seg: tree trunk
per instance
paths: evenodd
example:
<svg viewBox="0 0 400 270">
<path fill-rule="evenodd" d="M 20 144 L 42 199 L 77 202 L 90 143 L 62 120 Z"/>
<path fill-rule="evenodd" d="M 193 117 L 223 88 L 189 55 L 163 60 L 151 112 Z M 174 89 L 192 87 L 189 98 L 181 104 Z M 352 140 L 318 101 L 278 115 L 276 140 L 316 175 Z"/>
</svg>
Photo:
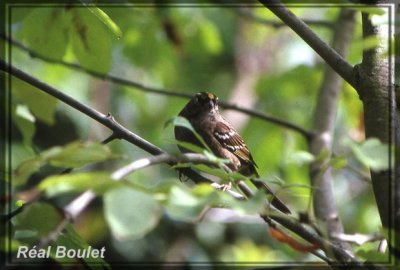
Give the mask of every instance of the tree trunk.
<svg viewBox="0 0 400 270">
<path fill-rule="evenodd" d="M 313 127 L 314 135 L 310 143 L 310 152 L 318 157 L 324 150 L 332 154 L 332 145 L 335 121 L 339 96 L 343 85 L 343 79 L 331 68 L 327 66 L 325 71 L 324 78 L 319 93 L 314 114 L 314 123 Z M 337 212 L 335 200 L 332 185 L 332 172 L 330 166 L 326 168 L 330 155 L 324 159 L 313 162 L 310 169 L 310 178 L 313 188 L 313 201 L 314 211 L 316 218 L 325 224 L 325 228 L 328 235 L 331 240 L 346 249 L 350 249 L 350 245 L 344 242 L 336 241 L 331 237 L 343 233 L 343 227 Z M 354 32 L 355 20 L 355 10 L 342 9 L 337 20 L 332 45 L 332 47 L 345 59 Z"/>
</svg>

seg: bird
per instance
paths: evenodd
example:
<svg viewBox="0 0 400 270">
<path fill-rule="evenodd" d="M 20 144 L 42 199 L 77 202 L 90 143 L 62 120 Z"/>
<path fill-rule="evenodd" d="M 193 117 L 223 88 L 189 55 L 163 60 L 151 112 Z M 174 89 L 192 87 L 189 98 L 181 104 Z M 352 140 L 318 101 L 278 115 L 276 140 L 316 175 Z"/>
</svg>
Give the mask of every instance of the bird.
<svg viewBox="0 0 400 270">
<path fill-rule="evenodd" d="M 286 214 L 291 213 L 290 209 L 280 199 L 276 197 L 274 192 L 265 182 L 255 179 L 259 177 L 257 170 L 257 166 L 249 149 L 242 137 L 228 121 L 224 119 L 220 113 L 218 103 L 218 98 L 215 94 L 208 92 L 199 92 L 194 95 L 186 105 L 177 115 L 187 119 L 197 134 L 199 134 L 207 146 L 216 156 L 229 160 L 228 166 L 231 170 L 250 177 L 250 180 L 257 189 L 261 189 L 273 196 L 271 203 L 274 207 Z M 176 141 L 187 142 L 203 148 L 205 147 L 192 131 L 184 126 L 176 125 L 174 129 Z M 177 145 L 181 152 L 186 153 L 191 151 L 182 146 Z"/>
</svg>

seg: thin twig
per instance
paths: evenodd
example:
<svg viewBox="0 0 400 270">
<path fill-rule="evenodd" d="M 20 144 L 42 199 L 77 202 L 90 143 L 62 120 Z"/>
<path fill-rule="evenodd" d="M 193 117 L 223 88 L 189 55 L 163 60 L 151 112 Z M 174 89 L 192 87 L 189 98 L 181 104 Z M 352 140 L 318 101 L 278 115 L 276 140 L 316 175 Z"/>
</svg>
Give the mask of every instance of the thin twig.
<svg viewBox="0 0 400 270">
<path fill-rule="evenodd" d="M 368 235 L 356 233 L 354 234 L 341 234 L 333 235 L 332 238 L 335 238 L 341 241 L 349 242 L 350 243 L 354 243 L 358 245 L 362 245 L 368 242 L 372 242 L 379 241 L 383 240 L 385 238 L 381 235 L 376 233 Z"/>
<path fill-rule="evenodd" d="M 113 119 L 112 115 L 105 115 L 79 102 L 71 97 L 18 69 L 0 60 L 0 69 L 24 81 L 53 96 L 107 127 L 111 129 L 115 133 L 117 137 L 125 140 L 154 155 L 164 154 L 165 152 L 127 129 Z M 297 229 L 301 224 L 289 218 L 285 219 L 280 215 L 272 218 L 294 232 L 306 239 L 309 237 L 309 232 Z M 197 183 L 205 182 L 206 183 L 213 183 L 213 181 L 188 168 L 180 169 L 179 170 L 191 179 Z M 342 250 L 316 235 L 314 235 L 311 239 L 310 237 L 311 243 L 322 242 L 326 243 L 326 246 L 322 246 L 322 248 L 328 247 L 338 252 L 344 253 L 345 251 Z M 85 199 L 80 199 L 87 203 L 92 195 L 90 195 L 91 191 L 87 191 L 88 195 L 80 195 Z M 358 264 L 357 260 L 356 260 L 347 253 L 346 261 L 352 262 Z M 75 204 L 71 202 L 70 213 L 76 214 L 78 212 L 71 205 Z M 80 205 L 77 202 L 75 205 Z M 173 165 L 175 164 L 167 163 Z"/>
<path fill-rule="evenodd" d="M 38 248 L 42 248 L 47 246 L 52 242 L 58 241 L 57 240 L 59 236 L 70 223 L 70 219 L 68 217 L 64 217 L 56 227 L 56 228 L 44 237 L 40 238 L 40 240 L 38 244 Z"/>
<path fill-rule="evenodd" d="M 140 169 L 153 165 L 164 163 L 184 163 L 188 162 L 193 163 L 198 163 L 212 165 L 221 165 L 221 164 L 217 164 L 205 156 L 200 154 L 189 153 L 180 155 L 175 157 L 166 153 L 155 156 L 153 156 L 137 160 L 115 171 L 111 174 L 111 178 L 115 181 L 119 181 L 128 175 Z M 47 236 L 42 238 L 39 245 L 42 247 L 48 245 L 51 241 L 55 241 L 60 233 L 62 232 L 69 223 L 74 221 L 88 206 L 96 197 L 96 194 L 91 190 L 87 190 L 73 200 L 63 208 L 64 218 L 54 230 L 50 232 Z M 244 196 L 232 190 L 227 190 L 225 191 L 235 198 L 241 200 L 245 200 Z M 210 185 L 218 190 L 222 190 L 223 185 L 221 185 L 213 181 Z M 226 165 L 222 164 L 222 167 L 230 170 Z"/>
<path fill-rule="evenodd" d="M 334 250 L 335 252 L 342 253 L 345 258 L 347 258 L 347 263 L 351 263 L 358 266 L 361 264 L 350 254 L 349 254 L 339 247 L 325 240 L 316 233 L 307 228 L 305 225 L 292 218 L 282 216 L 282 214 L 278 213 L 274 215 L 274 210 L 269 208 L 268 215 L 264 214 L 260 214 L 260 217 L 268 224 L 273 227 L 278 223 L 282 226 L 286 228 L 300 236 L 307 241 L 311 243 L 320 247 L 323 251 L 330 250 Z M 254 197 L 254 192 L 245 185 L 243 181 L 240 181 L 238 184 L 239 189 L 249 198 Z M 316 251 L 312 251 L 311 253 L 323 260 L 329 264 L 335 264 L 336 262 L 322 254 Z"/>
<path fill-rule="evenodd" d="M 24 204 L 20 206 L 8 213 L 3 215 L 0 215 L 0 222 L 6 222 L 13 218 L 14 217 L 22 212 L 23 212 L 27 205 L 28 204 Z"/>
<path fill-rule="evenodd" d="M 184 163 L 203 164 L 213 166 L 218 165 L 226 171 L 232 171 L 224 164 L 216 164 L 216 162 L 211 160 L 204 155 L 195 153 L 187 153 L 174 156 L 167 153 L 159 155 L 140 159 L 133 162 L 121 168 L 113 173 L 111 177 L 114 179 L 120 179 L 140 169 L 150 166 L 162 163 Z"/>
<path fill-rule="evenodd" d="M 164 163 L 182 163 L 203 164 L 211 166 L 218 166 L 222 168 L 225 172 L 231 172 L 228 166 L 224 164 L 220 164 L 210 160 L 209 158 L 201 154 L 193 153 L 188 153 L 182 154 L 175 156 L 166 153 L 155 156 L 144 158 L 134 161 L 123 167 L 117 170 L 111 174 L 111 178 L 118 180 L 123 178 L 130 174 L 131 174 L 140 169 L 159 164 Z M 224 190 L 236 199 L 243 200 L 246 198 L 244 196 L 230 189 Z M 218 190 L 222 190 L 225 186 L 214 182 L 210 185 Z"/>
<path fill-rule="evenodd" d="M 351 85 L 355 88 L 357 88 L 353 70 L 354 70 L 353 66 L 351 65 L 339 54 L 320 38 L 312 31 L 308 25 L 298 18 L 290 11 L 278 0 L 259 0 L 265 7 L 269 9 L 286 24 L 294 31 L 318 54 L 322 57 L 329 66 L 333 69 L 344 79 Z"/>
<path fill-rule="evenodd" d="M 11 211 L 12 212 L 2 215 L 0 215 L 0 221 L 8 221 L 18 214 L 22 212 L 26 207 L 27 206 L 37 201 L 41 197 L 42 193 L 43 192 L 38 192 L 34 197 L 29 199 L 29 200 L 24 202 L 24 204 Z M 106 144 L 116 139 L 116 137 L 114 133 L 108 137 L 101 142 L 102 144 Z M 72 172 L 73 168 L 67 168 L 62 170 L 59 174 L 68 174 Z M 37 188 L 33 188 L 32 190 L 36 189 Z"/>
<path fill-rule="evenodd" d="M 164 151 L 143 139 L 125 128 L 114 120 L 111 115 L 105 115 L 81 103 L 69 96 L 29 75 L 18 69 L 0 60 L 0 69 L 26 82 L 51 95 L 97 121 L 98 122 L 110 128 L 116 134 L 118 138 L 122 138 L 144 150 L 154 155 L 157 155 L 165 153 Z M 357 260 L 352 257 L 343 250 L 337 247 L 315 234 L 310 235 L 310 232 L 304 229 L 300 223 L 292 218 L 286 218 L 282 217 L 282 214 L 270 217 L 287 228 L 312 243 L 325 243 L 320 247 L 325 250 L 327 247 L 332 249 L 337 253 L 344 253 L 343 258 L 346 258 L 345 262 L 350 262 L 358 265 Z M 75 200 L 68 205 L 68 215 L 75 216 L 84 208 L 82 204 L 88 204 L 93 198 L 92 190 L 82 194 Z M 179 171 L 185 174 L 191 179 L 197 183 L 203 182 L 212 184 L 213 181 L 188 168 L 183 168 Z M 57 231 L 62 231 L 62 227 L 61 225 L 57 227 Z M 167 163 L 171 165 L 175 163 Z"/>
<path fill-rule="evenodd" d="M 123 139 L 135 145 L 153 155 L 157 155 L 165 153 L 163 150 L 137 135 L 126 128 L 119 123 L 109 114 L 105 115 L 90 107 L 76 100 L 70 96 L 41 81 L 18 69 L 6 63 L 2 60 L 0 60 L 0 69 L 32 85 L 74 108 L 112 130 L 117 138 Z M 210 183 L 212 181 L 187 167 L 183 169 L 178 169 L 180 172 L 197 183 L 202 182 Z"/>
<path fill-rule="evenodd" d="M 138 82 L 117 77 L 112 75 L 100 73 L 81 66 L 77 64 L 53 59 L 37 53 L 28 48 L 21 43 L 2 34 L 0 36 L 14 46 L 28 53 L 32 57 L 56 64 L 62 65 L 69 68 L 86 73 L 94 77 L 108 81 L 113 83 L 135 88 L 135 89 L 145 91 L 150 93 L 190 99 L 194 96 L 191 94 L 185 93 L 170 89 L 150 87 Z M 265 113 L 247 108 L 242 108 L 236 105 L 220 101 L 220 104 L 222 108 L 238 111 L 256 117 L 262 120 L 267 121 L 300 133 L 308 139 L 312 136 L 311 132 L 297 125 L 282 119 L 277 118 Z"/>
<path fill-rule="evenodd" d="M 268 114 L 253 110 L 245 108 L 243 108 L 237 105 L 228 103 L 221 101 L 219 103 L 221 107 L 241 112 L 269 122 L 271 122 L 284 127 L 298 132 L 302 135 L 308 140 L 310 140 L 313 135 L 312 131 L 307 130 L 302 127 L 281 119 L 279 119 Z"/>
<path fill-rule="evenodd" d="M 15 47 L 20 49 L 26 52 L 33 58 L 37 58 L 50 63 L 57 64 L 67 67 L 74 70 L 86 73 L 94 77 L 101 79 L 118 84 L 135 88 L 143 90 L 150 93 L 186 98 L 190 98 L 193 96 L 191 94 L 183 93 L 169 89 L 158 88 L 147 86 L 141 83 L 121 78 L 111 75 L 102 73 L 86 68 L 75 63 L 68 62 L 61 60 L 54 59 L 38 53 L 32 50 L 21 43 L 5 35 L 0 33 L 0 37 L 5 40 L 11 44 Z"/>
</svg>

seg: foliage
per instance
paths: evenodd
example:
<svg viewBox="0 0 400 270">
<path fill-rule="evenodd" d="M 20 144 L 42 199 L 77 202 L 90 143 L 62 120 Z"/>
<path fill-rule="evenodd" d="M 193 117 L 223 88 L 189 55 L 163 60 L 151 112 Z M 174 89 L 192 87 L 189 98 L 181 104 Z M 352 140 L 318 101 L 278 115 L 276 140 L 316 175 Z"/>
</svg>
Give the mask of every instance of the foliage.
<svg viewBox="0 0 400 270">
<path fill-rule="evenodd" d="M 33 244 L 50 235 L 63 218 L 59 211 L 75 196 L 87 190 L 94 191 L 98 199 L 83 212 L 74 225 L 69 224 L 53 245 L 64 245 L 70 248 L 81 248 L 93 244 L 106 247 L 107 260 L 85 261 L 88 265 L 110 267 L 105 261 L 140 262 L 237 262 L 265 264 L 272 262 L 319 261 L 316 257 L 301 254 L 279 242 L 268 234 L 267 225 L 256 216 L 265 206 L 265 193 L 259 192 L 248 201 L 236 200 L 226 193 L 205 185 L 193 186 L 168 166 L 159 165 L 140 170 L 119 181 L 113 179 L 112 172 L 132 161 L 147 156 L 141 149 L 122 140 L 115 140 L 107 145 L 97 143 L 108 137 L 110 132 L 99 128 L 100 124 L 84 120 L 84 116 L 32 86 L 13 78 L 11 82 L 12 148 L 11 208 L 17 208 L 22 191 L 33 189 L 40 191 L 43 201 L 28 204 L 23 212 L 13 219 L 11 239 L 14 245 Z M 214 92 L 223 100 L 230 99 L 236 82 L 242 75 L 255 80 L 254 91 L 244 92 L 255 99 L 254 108 L 306 128 L 312 127 L 314 108 L 325 65 L 289 30 L 247 21 L 231 7 L 206 6 L 197 8 L 182 6 L 129 6 L 100 6 L 17 7 L 12 9 L 12 37 L 20 41 L 36 53 L 58 61 L 74 62 L 87 69 L 104 74 L 112 74 L 151 86 L 181 91 L 190 94 L 205 90 Z M 334 149 L 317 156 L 310 155 L 306 140 L 297 133 L 259 119 L 249 118 L 238 128 L 253 154 L 262 180 L 274 186 L 279 196 L 295 212 L 309 212 L 311 192 L 308 167 L 311 162 L 324 158 L 332 168 L 337 202 L 346 230 L 369 234 L 378 231 L 379 220 L 367 173 L 369 168 L 376 172 L 389 167 L 389 147 L 376 139 L 365 140 L 358 135 L 363 133 L 361 102 L 349 85 L 345 85 L 340 100 L 333 141 Z M 179 125 L 191 128 L 183 119 L 175 117 L 187 101 L 170 96 L 151 94 L 137 88 L 108 83 L 51 62 L 31 58 L 22 50 L 13 48 L 11 58 L 13 64 L 104 113 L 110 113 L 128 129 L 172 154 L 178 153 L 176 143 L 206 155 L 212 161 L 219 165 L 226 163 L 209 152 L 174 141 L 171 126 Z M 256 58 L 271 58 L 274 62 L 252 74 L 245 74 L 238 59 L 241 52 L 237 40 L 247 38 L 251 45 L 260 44 L 264 46 Z M 227 183 L 233 182 L 233 190 L 237 191 L 238 174 L 226 173 L 221 168 L 189 164 L 178 164 L 175 168 L 189 167 Z M 333 23 L 340 8 L 298 8 L 292 10 L 299 16 L 306 18 L 321 18 Z M 71 132 L 67 123 L 72 122 L 78 137 L 66 144 L 59 144 L 58 134 Z M 355 40 L 348 59 L 360 61 L 361 49 Z M 264 19 L 276 19 L 269 11 L 256 7 L 253 12 Z M 371 248 L 366 246 L 357 250 L 360 257 L 370 259 Z M 332 37 L 332 29 L 316 29 L 326 41 Z M 380 8 L 368 9 L 371 16 L 382 16 Z M 92 222 L 92 215 L 106 225 L 96 227 Z M 72 173 L 60 174 L 65 168 L 74 168 Z M 246 27 L 246 37 L 237 30 Z M 376 46 L 371 39 L 366 46 Z M 304 55 L 309 56 L 306 60 L 298 60 Z M 66 262 L 53 256 L 58 263 Z M 52 147 L 44 148 L 43 141 Z"/>
<path fill-rule="evenodd" d="M 115 158 L 116 156 L 112 154 L 109 148 L 98 143 L 78 142 L 74 142 L 62 147 L 56 146 L 46 150 L 34 157 L 24 161 L 16 168 L 13 180 L 15 185 L 23 184 L 26 182 L 31 174 L 39 170 L 41 166 L 48 164 L 52 166 L 64 168 L 78 168 L 90 163 L 98 162 Z"/>
</svg>

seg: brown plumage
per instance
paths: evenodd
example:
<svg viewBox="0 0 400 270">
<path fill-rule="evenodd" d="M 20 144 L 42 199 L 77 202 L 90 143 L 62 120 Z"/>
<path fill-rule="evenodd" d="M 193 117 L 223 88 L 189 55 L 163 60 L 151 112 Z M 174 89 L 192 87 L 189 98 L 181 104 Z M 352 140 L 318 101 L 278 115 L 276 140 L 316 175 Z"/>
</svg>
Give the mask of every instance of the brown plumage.
<svg viewBox="0 0 400 270">
<path fill-rule="evenodd" d="M 257 177 L 259 176 L 256 169 L 257 166 L 247 146 L 242 138 L 229 122 L 228 122 L 220 115 L 218 107 L 218 97 L 211 93 L 205 92 L 200 92 L 195 95 L 182 110 L 179 114 L 179 116 L 186 118 L 191 124 L 197 133 L 201 136 L 208 146 L 216 156 L 230 160 L 229 167 L 232 171 L 236 171 L 246 176 L 252 176 Z M 191 143 L 196 145 L 202 147 L 201 143 L 189 129 L 179 126 L 175 126 L 175 136 L 177 140 Z M 275 196 L 271 203 L 278 209 L 286 213 L 291 213 L 286 205 Z M 262 181 L 251 179 L 252 183 L 259 189 L 262 189 L 271 194 L 275 193 Z M 186 148 L 178 147 L 183 152 L 189 152 Z"/>
</svg>

